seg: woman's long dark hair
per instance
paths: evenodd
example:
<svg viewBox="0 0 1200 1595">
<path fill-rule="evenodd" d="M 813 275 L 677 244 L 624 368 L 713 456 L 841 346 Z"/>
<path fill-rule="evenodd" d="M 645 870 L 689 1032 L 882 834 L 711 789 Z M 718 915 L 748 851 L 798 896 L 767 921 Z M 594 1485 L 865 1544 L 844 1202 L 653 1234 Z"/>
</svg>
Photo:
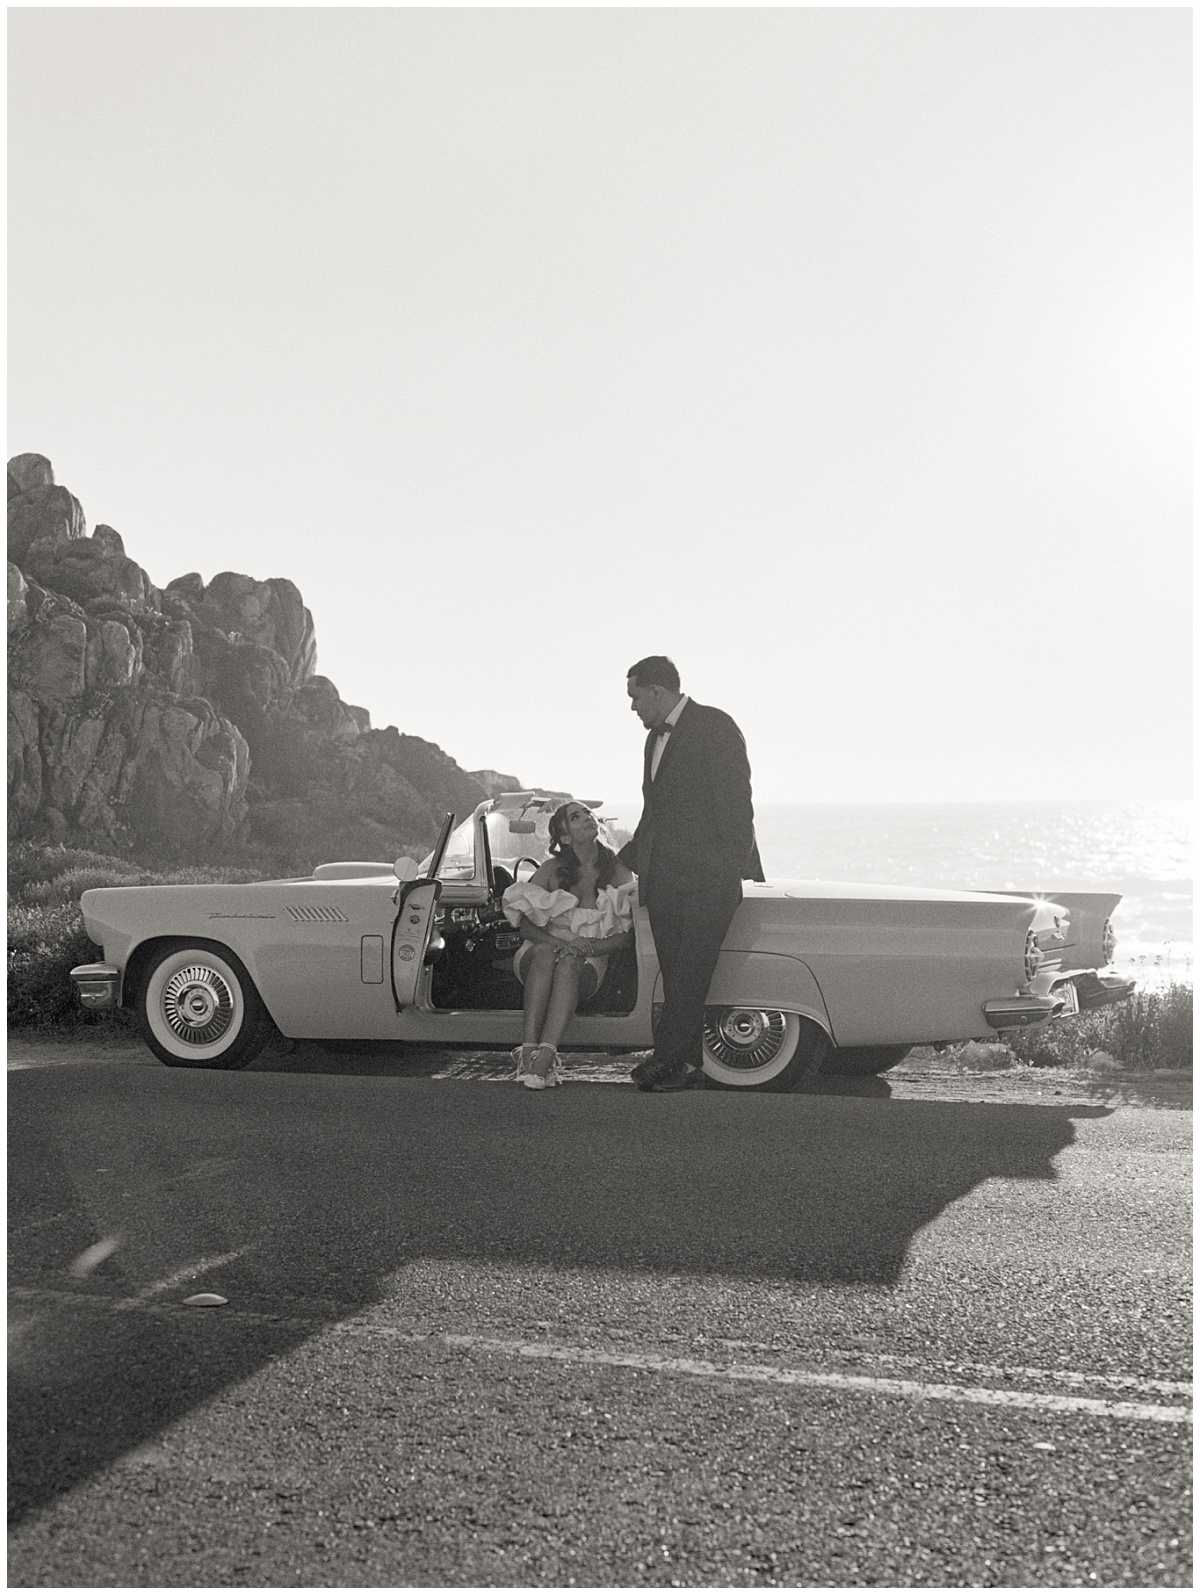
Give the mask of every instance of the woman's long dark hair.
<svg viewBox="0 0 1200 1595">
<path fill-rule="evenodd" d="M 575 805 L 573 801 L 560 806 L 551 817 L 549 824 L 549 852 L 556 860 L 558 889 L 569 890 L 578 882 L 582 865 L 571 843 L 567 820 L 568 809 Z M 615 873 L 617 858 L 611 849 L 598 840 L 598 846 L 596 889 L 597 893 L 611 883 Z"/>
</svg>

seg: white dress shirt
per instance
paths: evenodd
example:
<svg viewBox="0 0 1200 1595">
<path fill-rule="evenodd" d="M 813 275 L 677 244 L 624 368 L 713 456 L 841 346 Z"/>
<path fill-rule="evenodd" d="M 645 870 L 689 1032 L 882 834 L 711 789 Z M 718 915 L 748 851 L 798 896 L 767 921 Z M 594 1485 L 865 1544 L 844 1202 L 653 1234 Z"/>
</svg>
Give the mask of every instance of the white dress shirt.
<svg viewBox="0 0 1200 1595">
<path fill-rule="evenodd" d="M 655 778 L 668 738 L 668 733 L 660 730 L 652 752 L 650 772 L 651 782 Z M 672 728 L 676 725 L 681 714 L 689 699 L 686 693 L 667 716 L 664 723 Z"/>
</svg>

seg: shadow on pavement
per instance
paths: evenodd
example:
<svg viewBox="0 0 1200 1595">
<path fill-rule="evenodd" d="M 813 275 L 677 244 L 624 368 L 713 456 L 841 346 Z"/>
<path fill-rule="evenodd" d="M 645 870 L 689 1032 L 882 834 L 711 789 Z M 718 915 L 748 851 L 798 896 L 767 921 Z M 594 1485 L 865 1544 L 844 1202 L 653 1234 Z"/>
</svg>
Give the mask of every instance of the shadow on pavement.
<svg viewBox="0 0 1200 1595">
<path fill-rule="evenodd" d="M 10 1075 L 10 1265 L 18 1336 L 10 1363 L 10 1501 L 18 1520 L 314 1331 L 297 1314 L 337 1321 L 382 1300 L 394 1272 L 419 1259 L 884 1287 L 896 1284 L 913 1237 L 954 1201 L 990 1178 L 1054 1180 L 1053 1159 L 1074 1140 L 1073 1118 L 1105 1116 L 1105 1108 L 891 1100 L 859 1095 L 734 1096 L 709 1092 L 657 1097 L 601 1084 L 540 1093 L 454 1080 L 363 1076 L 360 1060 L 353 1076 L 55 1068 Z M 226 1315 L 214 1334 L 211 1314 L 145 1311 L 203 1288 L 226 1294 L 247 1316 Z M 86 1279 L 72 1279 L 71 1262 L 106 1235 L 119 1238 L 118 1249 Z M 37 1289 L 104 1296 L 107 1307 L 37 1297 Z"/>
</svg>

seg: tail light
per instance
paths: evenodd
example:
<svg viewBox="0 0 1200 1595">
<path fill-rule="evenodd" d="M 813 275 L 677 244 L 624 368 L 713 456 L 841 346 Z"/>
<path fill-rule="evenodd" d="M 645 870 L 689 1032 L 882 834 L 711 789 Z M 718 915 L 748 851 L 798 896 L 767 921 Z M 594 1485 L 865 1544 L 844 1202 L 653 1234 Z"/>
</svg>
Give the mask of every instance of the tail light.
<svg viewBox="0 0 1200 1595">
<path fill-rule="evenodd" d="M 1105 920 L 1102 931 L 1101 940 L 1102 961 L 1104 966 L 1111 964 L 1115 955 L 1116 943 L 1116 936 L 1112 925 L 1111 918 Z"/>
<path fill-rule="evenodd" d="M 1036 933 L 1032 930 L 1027 933 L 1024 954 L 1024 968 L 1026 980 L 1031 981 L 1035 978 L 1042 961 L 1042 954 L 1039 947 Z"/>
</svg>

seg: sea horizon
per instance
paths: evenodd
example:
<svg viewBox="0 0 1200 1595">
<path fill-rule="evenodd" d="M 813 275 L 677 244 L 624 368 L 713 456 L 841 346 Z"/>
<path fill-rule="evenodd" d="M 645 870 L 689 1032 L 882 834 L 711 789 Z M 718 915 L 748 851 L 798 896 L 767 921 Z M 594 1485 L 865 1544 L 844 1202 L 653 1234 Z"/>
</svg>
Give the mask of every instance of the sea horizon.
<svg viewBox="0 0 1200 1595">
<path fill-rule="evenodd" d="M 833 802 L 760 802 L 755 805 L 756 834 L 766 877 L 1010 891 L 1103 890 L 1120 893 L 1122 900 L 1112 916 L 1118 940 L 1116 967 L 1135 972 L 1144 984 L 1192 980 L 1193 934 L 1192 916 L 1191 799 L 1142 800 L 909 800 Z M 630 831 L 640 815 L 640 803 L 604 804 L 602 812 Z"/>
</svg>

